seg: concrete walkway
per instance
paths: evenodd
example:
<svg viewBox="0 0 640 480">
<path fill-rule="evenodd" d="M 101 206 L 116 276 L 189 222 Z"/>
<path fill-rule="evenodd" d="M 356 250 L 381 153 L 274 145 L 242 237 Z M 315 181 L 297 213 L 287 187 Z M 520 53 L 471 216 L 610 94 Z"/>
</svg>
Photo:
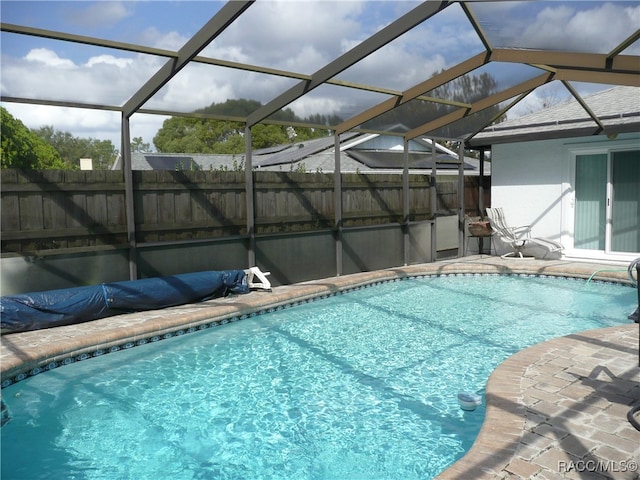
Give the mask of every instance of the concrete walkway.
<svg viewBox="0 0 640 480">
<path fill-rule="evenodd" d="M 620 479 L 640 479 L 636 464 L 640 459 L 640 434 L 625 418 L 632 404 L 640 403 L 639 328 L 637 323 L 623 326 L 584 332 L 538 344 L 512 356 L 496 369 L 489 380 L 486 391 L 487 415 L 479 436 L 468 454 L 441 474 L 438 479 Z M 273 292 L 258 292 L 161 310 L 117 316 L 86 323 L 37 331 L 2 335 L 0 347 L 0 371 L 3 384 L 59 365 L 70 359 L 82 359 L 113 348 L 127 348 L 140 340 L 203 328 L 213 323 L 239 317 L 370 283 L 418 275 L 454 273 L 516 273 L 570 276 L 628 282 L 626 272 L 619 267 L 566 261 L 506 260 L 494 257 L 477 256 L 453 260 L 343 276 L 274 288 Z"/>
</svg>

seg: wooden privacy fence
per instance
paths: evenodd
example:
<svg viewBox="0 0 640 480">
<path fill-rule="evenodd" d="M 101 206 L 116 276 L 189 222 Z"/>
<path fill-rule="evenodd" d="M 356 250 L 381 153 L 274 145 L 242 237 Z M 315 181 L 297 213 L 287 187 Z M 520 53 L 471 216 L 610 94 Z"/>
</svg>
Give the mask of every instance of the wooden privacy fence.
<svg viewBox="0 0 640 480">
<path fill-rule="evenodd" d="M 66 251 L 87 251 L 128 247 L 125 207 L 124 173 L 117 171 L 27 171 L 5 169 L 1 176 L 1 203 L 2 253 L 62 253 Z M 133 179 L 136 242 L 141 245 L 152 242 L 200 241 L 247 234 L 247 201 L 245 172 L 191 171 L 134 171 Z M 335 228 L 335 198 L 333 174 L 291 172 L 259 172 L 254 172 L 254 221 L 256 235 L 285 232 L 299 232 Z M 402 174 L 341 174 L 343 227 L 404 223 Z M 432 194 L 429 175 L 411 175 L 409 181 L 409 222 L 432 218 L 435 214 L 455 214 L 457 207 L 457 177 L 438 177 L 436 187 L 437 207 L 431 205 Z M 465 210 L 472 215 L 478 215 L 478 177 L 466 177 L 465 182 Z M 485 206 L 489 205 L 489 178 L 484 176 Z"/>
</svg>

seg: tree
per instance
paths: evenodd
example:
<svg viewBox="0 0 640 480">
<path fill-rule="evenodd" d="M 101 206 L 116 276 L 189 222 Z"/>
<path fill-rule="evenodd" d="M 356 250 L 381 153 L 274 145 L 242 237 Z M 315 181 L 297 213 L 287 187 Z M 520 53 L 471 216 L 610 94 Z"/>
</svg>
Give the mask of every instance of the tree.
<svg viewBox="0 0 640 480">
<path fill-rule="evenodd" d="M 559 92 L 548 89 L 550 88 L 544 89 L 537 88 L 531 96 L 531 102 L 529 102 L 523 110 L 521 114 L 524 115 L 530 114 L 548 108 L 558 105 L 563 102 L 563 99 Z"/>
<path fill-rule="evenodd" d="M 180 116 L 182 117 L 172 117 L 164 121 L 162 126 L 152 141 L 159 152 L 172 153 L 194 153 L 237 154 L 245 151 L 244 123 L 227 120 L 216 120 Z M 274 125 L 258 124 L 252 128 L 252 147 L 256 149 L 265 148 L 328 135 L 328 130 L 316 128 L 294 128 L 282 125 Z M 220 104 L 214 104 L 194 112 L 199 113 L 244 118 L 262 106 L 258 101 L 245 99 L 233 99 Z M 301 123 L 312 123 L 318 125 L 335 125 L 342 120 L 336 116 L 314 115 L 306 119 L 299 119 L 290 108 L 276 112 L 271 118 L 282 122 Z"/>
<path fill-rule="evenodd" d="M 98 170 L 103 169 L 108 169 L 113 163 L 118 155 L 118 151 L 110 140 L 100 140 L 92 138 L 83 138 L 75 137 L 69 132 L 57 131 L 51 126 L 43 126 L 33 132 L 50 145 L 54 147 L 68 167 L 74 169 L 79 168 L 80 158 L 91 158 L 93 161 L 93 168 Z"/>
<path fill-rule="evenodd" d="M 20 120 L 16 119 L 4 108 L 0 107 L 2 129 L 1 134 L 1 144 L 0 151 L 2 168 L 45 169 L 65 169 L 69 168 L 63 161 L 56 150 L 27 128 Z"/>
<path fill-rule="evenodd" d="M 131 151 L 134 152 L 149 152 L 150 150 L 150 144 L 148 143 L 143 142 L 143 138 L 141 137 L 134 137 L 131 142 Z"/>
</svg>

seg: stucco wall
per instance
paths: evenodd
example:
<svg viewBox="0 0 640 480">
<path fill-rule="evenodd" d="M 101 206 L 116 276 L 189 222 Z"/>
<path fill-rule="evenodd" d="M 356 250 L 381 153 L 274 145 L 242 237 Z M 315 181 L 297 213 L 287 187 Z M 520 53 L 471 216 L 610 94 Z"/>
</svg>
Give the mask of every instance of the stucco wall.
<svg viewBox="0 0 640 480">
<path fill-rule="evenodd" d="M 493 207 L 502 207 L 509 223 L 514 226 L 532 225 L 532 236 L 545 237 L 561 242 L 566 248 L 565 253 L 572 254 L 573 234 L 572 230 L 573 214 L 573 181 L 572 152 L 595 148 L 617 149 L 630 148 L 640 148 L 640 133 L 619 134 L 615 139 L 610 139 L 603 135 L 566 139 L 535 141 L 518 143 L 500 144 L 492 146 L 492 171 L 491 202 Z"/>
<path fill-rule="evenodd" d="M 567 164 L 562 140 L 550 140 L 497 145 L 492 148 L 492 180 L 491 195 L 493 207 L 502 207 L 509 223 L 513 225 L 531 225 L 533 235 L 545 237 L 560 241 L 561 232 L 561 211 L 562 181 Z"/>
</svg>

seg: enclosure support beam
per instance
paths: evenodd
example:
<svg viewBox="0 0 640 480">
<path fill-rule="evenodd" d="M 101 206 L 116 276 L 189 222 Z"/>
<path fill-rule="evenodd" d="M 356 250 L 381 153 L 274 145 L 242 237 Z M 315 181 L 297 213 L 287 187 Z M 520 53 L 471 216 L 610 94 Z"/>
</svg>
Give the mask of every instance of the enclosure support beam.
<svg viewBox="0 0 640 480">
<path fill-rule="evenodd" d="M 460 141 L 458 149 L 458 158 L 459 162 L 458 167 L 458 257 L 462 257 L 464 255 L 465 233 L 465 200 L 464 189 L 465 185 L 464 172 L 464 142 Z"/>
<path fill-rule="evenodd" d="M 129 246 L 128 258 L 129 268 L 129 276 L 130 280 L 136 280 L 138 275 L 137 268 L 137 252 L 136 235 L 133 182 L 132 169 L 132 161 L 130 139 L 130 122 L 128 117 L 123 113 L 121 123 L 121 146 L 125 192 L 125 211 L 127 231 L 127 242 Z"/>
<path fill-rule="evenodd" d="M 360 113 L 338 125 L 337 132 L 342 133 L 349 130 L 412 100 L 452 80 L 472 71 L 488 62 L 487 54 L 484 52 L 468 59 L 463 62 L 440 73 L 402 92 L 401 96 L 390 98 Z"/>
<path fill-rule="evenodd" d="M 484 202 L 484 181 L 483 181 L 485 173 L 484 169 L 485 155 L 485 149 L 483 146 L 480 150 L 479 159 L 479 173 L 480 179 L 479 186 L 479 190 L 478 207 L 480 211 L 480 216 L 483 217 L 484 207 L 485 209 Z"/>
<path fill-rule="evenodd" d="M 405 133 L 405 137 L 411 139 L 421 136 L 468 116 L 498 104 L 522 93 L 530 91 L 557 78 L 553 72 L 549 72 L 535 77 L 503 91 L 486 97 L 472 104 L 471 108 L 461 108 L 427 123 L 417 127 Z"/>
<path fill-rule="evenodd" d="M 250 126 L 245 126 L 245 184 L 246 206 L 246 222 L 248 239 L 249 243 L 248 248 L 248 267 L 256 266 L 256 247 L 255 222 L 254 199 L 254 184 L 252 160 L 252 134 Z"/>
<path fill-rule="evenodd" d="M 251 5 L 254 1 L 235 1 L 227 3 L 197 32 L 178 50 L 176 58 L 170 58 L 122 107 L 125 116 L 129 117 L 135 112 L 181 70 L 214 39 L 230 25 Z"/>
<path fill-rule="evenodd" d="M 558 69 L 555 78 L 562 81 L 585 82 L 612 85 L 623 85 L 636 87 L 640 87 L 640 73 L 593 72 L 589 71 L 577 70 Z"/>
<path fill-rule="evenodd" d="M 640 70 L 637 55 L 613 55 L 607 54 L 542 50 L 526 49 L 494 49 L 491 54 L 491 61 L 539 65 L 546 65 L 561 70 L 575 70 L 593 73 L 601 72 L 622 73 L 637 75 Z"/>
<path fill-rule="evenodd" d="M 404 257 L 404 266 L 408 265 L 410 262 L 410 243 L 409 220 L 409 141 L 405 139 L 404 141 L 403 170 L 403 187 L 402 191 L 403 197 L 403 208 L 402 227 L 404 243 L 403 245 Z"/>
<path fill-rule="evenodd" d="M 430 235 L 431 239 L 430 258 L 430 262 L 434 262 L 437 257 L 437 237 L 436 233 L 437 211 L 438 207 L 437 202 L 437 175 L 436 152 L 436 143 L 435 139 L 431 139 L 432 157 L 432 161 L 430 179 L 430 206 L 432 221 L 432 225 Z"/>
<path fill-rule="evenodd" d="M 480 149 L 479 160 L 479 173 L 478 202 L 478 206 L 480 213 L 481 220 L 484 218 L 484 212 L 485 208 L 484 201 L 484 179 L 485 173 L 484 169 L 485 155 L 485 149 L 484 147 Z M 479 250 L 478 254 L 482 254 L 484 249 L 484 237 L 478 237 Z"/>
<path fill-rule="evenodd" d="M 339 134 L 335 133 L 334 138 L 334 158 L 335 162 L 334 175 L 334 212 L 335 218 L 334 223 L 336 258 L 336 276 L 342 275 L 343 269 L 342 227 L 343 222 L 342 215 L 342 192 L 341 179 L 340 138 Z"/>
</svg>

